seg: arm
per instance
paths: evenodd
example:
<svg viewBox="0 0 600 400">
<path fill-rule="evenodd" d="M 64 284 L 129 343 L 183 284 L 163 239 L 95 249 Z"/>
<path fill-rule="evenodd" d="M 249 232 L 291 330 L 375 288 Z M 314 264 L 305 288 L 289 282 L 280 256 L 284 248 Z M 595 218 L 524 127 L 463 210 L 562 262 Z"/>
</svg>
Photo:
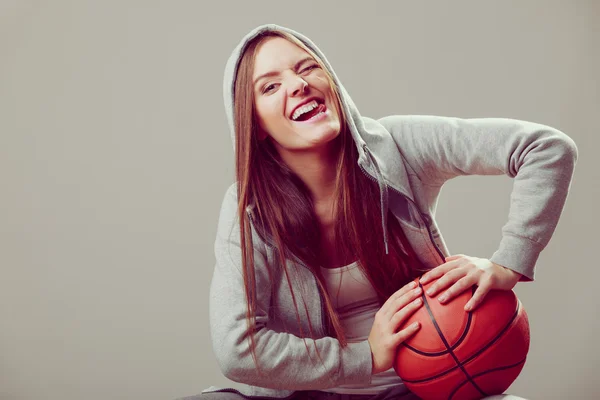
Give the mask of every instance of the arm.
<svg viewBox="0 0 600 400">
<path fill-rule="evenodd" d="M 370 383 L 372 368 L 371 349 L 367 340 L 357 343 L 350 343 L 343 349 L 337 339 L 329 337 L 318 338 L 315 342 L 324 361 L 324 366 L 319 362 L 312 339 L 306 338 L 306 344 L 310 350 L 310 358 L 303 339 L 292 334 L 277 332 L 267 328 L 268 311 L 271 300 L 271 284 L 267 270 L 266 257 L 254 239 L 254 250 L 257 296 L 256 331 L 255 336 L 256 354 L 265 376 L 258 375 L 249 346 L 246 318 L 246 300 L 242 275 L 241 254 L 237 216 L 237 198 L 234 185 L 228 190 L 222 205 L 215 244 L 216 265 L 210 288 L 210 326 L 213 349 L 221 369 L 225 376 L 234 381 L 267 388 L 294 390 L 305 390 L 326 388 L 349 383 Z"/>
<path fill-rule="evenodd" d="M 506 118 L 482 118 L 466 119 L 436 116 L 412 116 L 394 115 L 379 120 L 390 131 L 405 160 L 413 171 L 425 184 L 442 186 L 445 181 L 461 175 L 506 175 L 514 179 L 513 189 L 511 194 L 508 221 L 502 228 L 502 238 L 498 249 L 489 260 L 523 275 L 522 280 L 533 280 L 536 262 L 541 251 L 549 243 L 565 204 L 578 154 L 578 150 L 573 140 L 557 129 L 536 123 Z"/>
</svg>

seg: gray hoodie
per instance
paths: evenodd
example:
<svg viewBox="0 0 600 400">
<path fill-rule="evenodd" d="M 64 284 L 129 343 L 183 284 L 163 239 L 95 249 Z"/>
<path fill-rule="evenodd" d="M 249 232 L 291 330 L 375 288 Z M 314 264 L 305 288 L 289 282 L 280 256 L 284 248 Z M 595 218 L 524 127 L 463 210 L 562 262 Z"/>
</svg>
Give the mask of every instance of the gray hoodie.
<svg viewBox="0 0 600 400">
<path fill-rule="evenodd" d="M 425 115 L 391 115 L 377 120 L 362 116 L 322 52 L 309 38 L 288 28 L 270 24 L 257 27 L 243 37 L 227 61 L 224 78 L 224 99 L 231 137 L 235 144 L 233 117 L 233 84 L 239 59 L 247 42 L 265 30 L 281 30 L 294 34 L 320 57 L 340 88 L 342 105 L 349 117 L 347 122 L 359 153 L 358 163 L 364 172 L 379 183 L 382 208 L 391 210 L 400 223 L 418 256 L 428 269 L 442 264 L 449 252 L 435 220 L 436 205 L 441 188 L 446 181 L 461 175 L 505 175 L 514 178 L 508 218 L 502 229 L 502 237 L 496 251 L 488 258 L 493 262 L 519 272 L 527 282 L 534 279 L 536 260 L 553 235 L 568 195 L 578 151 L 573 139 L 557 129 L 537 123 L 505 118 L 465 118 Z M 341 347 L 337 339 L 328 336 L 321 292 L 311 271 L 296 260 L 289 260 L 288 267 L 294 281 L 303 282 L 302 288 L 294 287 L 304 332 L 308 332 L 308 319 L 319 338 L 314 342 L 309 338 L 304 341 L 298 328 L 291 291 L 277 264 L 276 253 L 268 240 L 253 232 L 257 297 L 256 334 L 257 356 L 267 377 L 258 375 L 249 349 L 244 284 L 242 277 L 236 187 L 235 183 L 224 193 L 214 247 L 216 260 L 209 296 L 210 329 L 214 354 L 224 375 L 232 380 L 244 384 L 241 394 L 285 397 L 298 390 L 321 390 L 346 384 L 370 384 L 372 369 L 371 350 L 367 340 Z M 315 346 L 319 349 L 324 365 L 317 360 Z M 387 227 L 386 213 L 382 213 L 382 226 Z M 212 386 L 204 391 L 227 390 Z M 381 239 L 387 245 L 386 229 Z M 268 267 L 273 274 L 273 280 L 269 280 Z"/>
</svg>

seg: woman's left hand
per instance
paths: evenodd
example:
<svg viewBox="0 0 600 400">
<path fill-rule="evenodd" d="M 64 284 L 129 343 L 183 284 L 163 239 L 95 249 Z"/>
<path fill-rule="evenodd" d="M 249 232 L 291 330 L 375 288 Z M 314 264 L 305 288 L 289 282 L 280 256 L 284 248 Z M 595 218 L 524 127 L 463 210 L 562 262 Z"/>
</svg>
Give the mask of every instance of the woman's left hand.
<svg viewBox="0 0 600 400">
<path fill-rule="evenodd" d="M 492 262 L 488 259 L 473 257 L 460 254 L 444 258 L 446 262 L 426 273 L 420 278 L 420 282 L 424 284 L 433 280 L 438 279 L 426 292 L 428 296 L 433 296 L 450 286 L 438 299 L 441 303 L 446 303 L 453 298 L 474 285 L 478 286 L 472 297 L 465 306 L 465 311 L 471 311 L 479 305 L 487 293 L 492 289 L 511 290 L 521 278 L 521 274 L 498 264 Z"/>
</svg>

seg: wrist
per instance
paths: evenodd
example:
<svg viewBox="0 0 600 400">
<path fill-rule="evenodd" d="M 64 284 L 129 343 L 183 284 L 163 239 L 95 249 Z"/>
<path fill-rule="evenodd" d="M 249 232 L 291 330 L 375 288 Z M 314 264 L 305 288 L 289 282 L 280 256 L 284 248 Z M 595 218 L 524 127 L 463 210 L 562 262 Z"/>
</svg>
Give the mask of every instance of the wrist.
<svg viewBox="0 0 600 400">
<path fill-rule="evenodd" d="M 372 365 L 371 371 L 371 375 L 375 375 L 377 373 L 376 368 L 373 352 L 371 350 L 371 367 Z"/>
</svg>

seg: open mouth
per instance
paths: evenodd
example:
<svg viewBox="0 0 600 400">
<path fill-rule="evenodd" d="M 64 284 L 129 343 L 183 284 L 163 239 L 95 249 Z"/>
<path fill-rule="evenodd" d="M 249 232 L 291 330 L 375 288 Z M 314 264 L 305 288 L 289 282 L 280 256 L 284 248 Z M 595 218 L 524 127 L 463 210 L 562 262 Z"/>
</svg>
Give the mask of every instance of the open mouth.
<svg viewBox="0 0 600 400">
<path fill-rule="evenodd" d="M 315 120 L 319 118 L 324 115 L 327 109 L 325 105 L 323 100 L 315 99 L 299 107 L 293 112 L 291 119 L 296 122 L 303 122 Z"/>
</svg>

